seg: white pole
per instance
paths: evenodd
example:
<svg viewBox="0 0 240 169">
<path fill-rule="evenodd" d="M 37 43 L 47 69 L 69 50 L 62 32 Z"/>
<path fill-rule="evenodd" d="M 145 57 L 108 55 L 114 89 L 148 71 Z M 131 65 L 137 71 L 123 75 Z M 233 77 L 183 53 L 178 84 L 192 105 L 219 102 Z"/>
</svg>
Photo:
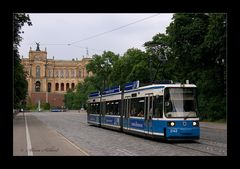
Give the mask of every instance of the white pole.
<svg viewBox="0 0 240 169">
<path fill-rule="evenodd" d="M 40 111 L 40 101 L 39 99 L 38 106 L 38 111 Z"/>
</svg>

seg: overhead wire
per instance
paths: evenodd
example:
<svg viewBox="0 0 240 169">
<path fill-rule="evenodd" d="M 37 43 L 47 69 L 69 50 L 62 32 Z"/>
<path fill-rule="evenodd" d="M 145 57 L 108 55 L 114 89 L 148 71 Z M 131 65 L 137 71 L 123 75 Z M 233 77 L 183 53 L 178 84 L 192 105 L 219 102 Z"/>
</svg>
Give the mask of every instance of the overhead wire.
<svg viewBox="0 0 240 169">
<path fill-rule="evenodd" d="M 113 29 L 105 32 L 99 33 L 97 34 L 83 39 L 69 43 L 69 45 L 70 45 L 83 41 L 95 38 L 99 36 L 101 36 L 108 33 L 121 29 L 134 24 L 145 20 L 149 19 L 158 15 L 160 14 L 157 14 L 147 17 L 144 18 L 133 22 L 119 27 Z"/>
<path fill-rule="evenodd" d="M 143 18 L 133 22 L 127 24 L 113 29 L 100 33 L 90 36 L 86 38 L 84 38 L 80 40 L 71 42 L 72 43 L 43 43 L 43 45 L 64 45 L 76 47 L 83 48 L 87 49 L 86 48 L 88 47 L 77 46 L 79 45 L 72 45 L 83 41 L 84 41 L 98 37 L 108 33 L 111 33 L 112 32 L 126 27 L 132 25 L 143 21 L 154 17 L 160 14 L 159 12 L 158 14 L 156 14 Z M 94 49 L 92 48 L 87 48 L 89 49 L 101 51 L 103 52 L 103 50 Z M 35 43 L 30 43 L 33 44 Z"/>
</svg>

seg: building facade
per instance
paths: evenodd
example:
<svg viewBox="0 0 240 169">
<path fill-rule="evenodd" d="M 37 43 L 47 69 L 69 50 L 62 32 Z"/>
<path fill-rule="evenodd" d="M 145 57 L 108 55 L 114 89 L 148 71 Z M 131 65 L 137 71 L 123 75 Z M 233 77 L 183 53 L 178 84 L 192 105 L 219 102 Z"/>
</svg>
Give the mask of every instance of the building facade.
<svg viewBox="0 0 240 169">
<path fill-rule="evenodd" d="M 41 51 L 38 43 L 36 50 L 30 49 L 28 58 L 22 58 L 21 62 L 24 68 L 27 73 L 28 91 L 27 102 L 30 104 L 46 103 L 50 103 L 51 106 L 55 107 L 59 107 L 64 106 L 64 94 L 69 90 L 74 90 L 76 86 L 79 82 L 83 81 L 86 76 L 91 76 L 91 72 L 87 73 L 86 69 L 86 65 L 92 58 L 84 58 L 80 60 L 76 59 L 68 60 L 57 60 L 53 58 L 48 60 L 47 55 L 47 51 Z"/>
</svg>

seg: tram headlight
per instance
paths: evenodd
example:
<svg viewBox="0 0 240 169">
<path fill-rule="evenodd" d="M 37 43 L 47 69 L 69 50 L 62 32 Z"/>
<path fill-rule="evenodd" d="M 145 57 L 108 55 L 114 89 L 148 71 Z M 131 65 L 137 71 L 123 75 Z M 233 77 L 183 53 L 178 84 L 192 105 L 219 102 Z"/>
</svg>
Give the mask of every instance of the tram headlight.
<svg viewBox="0 0 240 169">
<path fill-rule="evenodd" d="M 175 122 L 171 121 L 173 122 L 168 122 L 168 126 L 172 126 L 171 127 L 175 126 Z"/>
<path fill-rule="evenodd" d="M 194 121 L 192 122 L 193 126 L 199 126 L 199 125 L 198 121 Z"/>
</svg>

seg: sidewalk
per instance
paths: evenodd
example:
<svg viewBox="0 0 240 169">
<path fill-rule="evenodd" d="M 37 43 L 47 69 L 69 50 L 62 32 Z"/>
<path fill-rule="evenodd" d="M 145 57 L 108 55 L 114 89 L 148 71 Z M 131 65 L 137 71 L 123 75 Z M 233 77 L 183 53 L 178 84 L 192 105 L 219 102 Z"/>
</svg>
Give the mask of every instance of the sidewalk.
<svg viewBox="0 0 240 169">
<path fill-rule="evenodd" d="M 84 156 L 89 155 L 63 136 L 54 130 L 49 128 L 35 117 L 30 114 L 19 113 L 16 117 L 13 122 L 13 156 L 26 156 L 30 155 L 37 156 Z M 27 119 L 27 125 L 25 124 Z"/>
<path fill-rule="evenodd" d="M 227 123 L 223 123 L 209 122 L 200 122 L 200 127 L 207 128 L 218 129 L 227 130 Z"/>
</svg>

